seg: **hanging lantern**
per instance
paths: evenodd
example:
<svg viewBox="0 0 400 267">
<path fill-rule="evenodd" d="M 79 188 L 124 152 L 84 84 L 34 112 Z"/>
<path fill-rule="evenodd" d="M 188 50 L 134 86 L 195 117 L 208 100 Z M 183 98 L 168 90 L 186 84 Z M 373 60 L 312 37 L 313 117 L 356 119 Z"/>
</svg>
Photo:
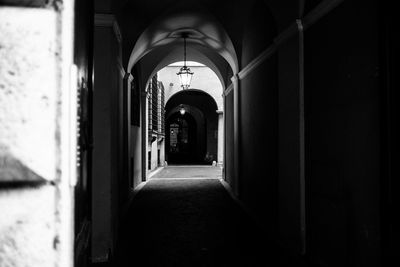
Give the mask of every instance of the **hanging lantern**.
<svg viewBox="0 0 400 267">
<path fill-rule="evenodd" d="M 186 111 L 183 105 L 180 105 L 180 107 L 179 111 L 182 116 L 184 115 Z"/>
<path fill-rule="evenodd" d="M 190 86 L 193 74 L 195 73 L 191 72 L 190 68 L 186 66 L 186 35 L 183 35 L 184 43 L 184 65 L 177 74 L 179 76 L 181 87 L 184 89 L 188 89 Z"/>
</svg>

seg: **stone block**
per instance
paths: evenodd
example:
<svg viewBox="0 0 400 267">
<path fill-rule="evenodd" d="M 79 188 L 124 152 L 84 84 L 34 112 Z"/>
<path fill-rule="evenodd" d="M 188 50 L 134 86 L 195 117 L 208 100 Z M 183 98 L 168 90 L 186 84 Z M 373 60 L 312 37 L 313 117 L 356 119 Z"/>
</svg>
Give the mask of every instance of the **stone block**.
<svg viewBox="0 0 400 267">
<path fill-rule="evenodd" d="M 58 139 L 57 126 L 57 119 L 60 115 L 58 110 L 60 81 L 59 64 L 59 54 L 57 40 L 57 13 L 51 9 L 4 7 L 0 8 L 0 165 L 7 170 L 0 173 L 0 183 L 4 181 L 8 182 L 16 180 L 32 179 L 36 176 L 46 180 L 54 180 L 56 173 Z M 27 178 L 27 172 L 32 174 Z"/>
<path fill-rule="evenodd" d="M 0 208 L 1 212 L 0 221 L 0 266 L 5 267 L 12 267 L 17 266 L 21 267 L 36 266 L 46 267 L 55 266 L 55 259 L 56 255 L 54 245 L 56 238 L 55 232 L 54 199 L 56 194 L 53 186 L 41 186 L 43 187 L 24 189 L 0 190 Z"/>
</svg>

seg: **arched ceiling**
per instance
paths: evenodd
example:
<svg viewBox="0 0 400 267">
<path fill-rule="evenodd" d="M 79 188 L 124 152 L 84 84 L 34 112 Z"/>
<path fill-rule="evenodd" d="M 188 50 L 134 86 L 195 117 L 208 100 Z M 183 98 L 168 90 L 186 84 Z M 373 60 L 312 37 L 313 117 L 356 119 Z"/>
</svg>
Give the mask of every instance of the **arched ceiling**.
<svg viewBox="0 0 400 267">
<path fill-rule="evenodd" d="M 188 45 L 192 44 L 197 44 L 217 53 L 228 63 L 231 68 L 233 73 L 239 72 L 238 61 L 233 44 L 229 37 L 221 25 L 211 15 L 200 12 L 191 11 L 189 12 L 170 13 L 155 20 L 138 38 L 134 46 L 129 59 L 127 71 L 130 72 L 133 66 L 147 54 L 158 48 L 166 48 L 171 49 L 183 45 L 182 33 L 188 34 Z M 207 53 L 204 55 L 207 57 Z"/>
<path fill-rule="evenodd" d="M 321 1 L 315 0 L 119 0 L 118 0 L 95 0 L 95 12 L 106 13 L 113 13 L 117 15 L 124 36 L 129 45 L 133 46 L 140 35 L 150 25 L 157 19 L 168 14 L 179 13 L 184 13 L 190 10 L 196 11 L 200 10 L 204 13 L 211 14 L 223 27 L 231 39 L 239 57 L 241 42 L 242 27 L 243 23 L 249 15 L 249 11 L 256 1 L 263 2 L 271 11 L 279 31 L 284 29 L 297 18 L 301 18 L 303 14 L 304 5 L 309 2 L 314 6 Z M 129 53 L 133 49 L 130 46 Z"/>
<path fill-rule="evenodd" d="M 208 61 L 212 61 L 211 52 L 205 54 L 205 50 L 213 51 L 227 62 L 231 69 L 230 74 L 238 73 L 242 54 L 242 45 L 245 22 L 252 17 L 251 11 L 255 2 L 263 2 L 271 12 L 279 32 L 285 29 L 298 18 L 301 18 L 304 3 L 312 0 L 191 0 L 96 0 L 95 5 L 95 12 L 115 14 L 123 36 L 123 63 L 129 73 L 133 65 L 140 61 L 141 64 L 150 59 L 150 56 L 143 60 L 146 55 L 158 55 L 160 51 L 174 50 L 177 46 L 182 46 L 182 41 L 179 37 L 183 30 L 190 33 L 188 41 L 190 45 L 198 44 L 204 48 L 200 52 L 204 54 Z M 223 80 L 227 81 L 226 69 L 223 64 L 214 63 L 215 67 L 219 69 Z M 165 52 L 163 57 L 158 57 L 159 62 L 170 62 L 165 57 L 174 53 Z M 203 62 L 208 66 L 215 70 L 213 65 Z M 155 69 L 160 65 L 152 63 Z M 196 61 L 201 62 L 198 58 Z"/>
<path fill-rule="evenodd" d="M 190 114 L 198 120 L 198 121 L 203 120 L 204 120 L 204 115 L 202 111 L 198 108 L 194 106 L 184 104 L 186 105 L 183 105 L 187 113 Z M 165 116 L 166 120 L 167 120 L 172 116 L 178 113 L 179 113 L 181 107 L 180 106 L 176 106 L 176 107 L 171 108 Z"/>
<path fill-rule="evenodd" d="M 143 81 L 148 81 L 155 73 L 163 68 L 168 65 L 175 62 L 182 61 L 183 54 L 183 50 L 182 45 L 172 45 L 170 46 L 166 46 L 154 49 L 143 57 L 140 61 L 141 65 L 141 77 Z M 229 67 L 225 60 L 212 50 L 203 47 L 197 44 L 194 45 L 190 44 L 187 48 L 187 60 L 201 63 L 205 65 L 214 71 L 218 77 L 223 87 L 225 87 L 226 81 L 226 72 Z"/>
<path fill-rule="evenodd" d="M 215 112 L 218 108 L 217 104 L 212 96 L 205 92 L 200 90 L 194 89 L 190 89 L 182 91 L 175 94 L 171 97 L 169 99 L 165 105 L 165 110 L 166 108 L 167 113 L 172 109 L 180 105 L 181 104 L 196 107 L 200 109 L 203 113 L 207 113 L 211 112 L 212 114 L 216 114 Z M 199 101 L 200 98 L 203 101 Z"/>
</svg>

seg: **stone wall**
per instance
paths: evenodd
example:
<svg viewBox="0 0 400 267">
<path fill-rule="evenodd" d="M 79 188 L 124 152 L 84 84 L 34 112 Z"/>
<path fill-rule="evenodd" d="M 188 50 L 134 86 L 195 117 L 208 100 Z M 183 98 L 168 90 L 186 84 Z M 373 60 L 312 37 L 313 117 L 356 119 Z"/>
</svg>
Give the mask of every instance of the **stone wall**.
<svg viewBox="0 0 400 267">
<path fill-rule="evenodd" d="M 62 9 L 53 1 L 0 1 L 0 189 L 0 266 L 73 266 L 73 187 L 76 182 L 76 123 L 76 92 L 78 81 L 77 68 L 73 68 L 73 1 L 64 1 Z"/>
</svg>

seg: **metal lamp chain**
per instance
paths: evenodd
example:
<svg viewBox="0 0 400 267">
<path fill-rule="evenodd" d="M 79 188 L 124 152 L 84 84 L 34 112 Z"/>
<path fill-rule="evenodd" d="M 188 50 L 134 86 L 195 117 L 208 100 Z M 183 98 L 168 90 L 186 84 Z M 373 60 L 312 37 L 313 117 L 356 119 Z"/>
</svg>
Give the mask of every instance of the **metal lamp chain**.
<svg viewBox="0 0 400 267">
<path fill-rule="evenodd" d="M 186 68 L 186 39 L 184 36 L 184 65 Z"/>
</svg>

